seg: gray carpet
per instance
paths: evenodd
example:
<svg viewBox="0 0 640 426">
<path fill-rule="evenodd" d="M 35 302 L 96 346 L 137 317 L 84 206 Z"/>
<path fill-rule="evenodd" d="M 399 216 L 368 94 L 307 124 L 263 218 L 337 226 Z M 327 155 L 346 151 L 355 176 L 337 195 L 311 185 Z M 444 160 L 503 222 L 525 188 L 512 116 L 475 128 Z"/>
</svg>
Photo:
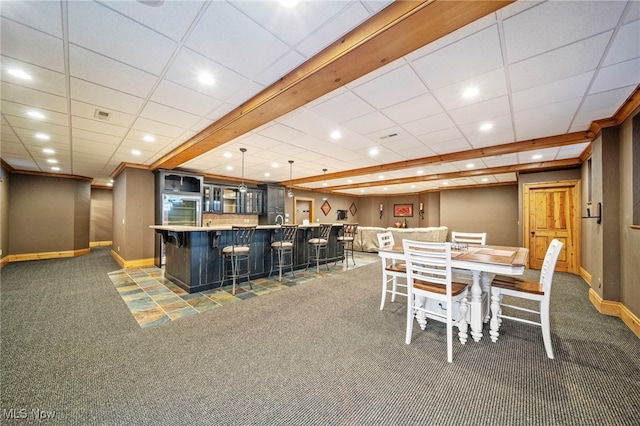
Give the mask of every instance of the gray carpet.
<svg viewBox="0 0 640 426">
<path fill-rule="evenodd" d="M 444 326 L 431 322 L 426 332 L 415 327 L 412 345 L 404 345 L 405 302 L 388 303 L 384 311 L 380 312 L 380 271 L 377 263 L 278 292 L 147 329 L 140 329 L 106 274 L 119 268 L 104 247 L 84 257 L 8 264 L 1 271 L 2 424 L 41 424 L 34 410 L 56 413 L 47 423 L 69 425 L 607 425 L 637 425 L 640 414 L 640 341 L 619 319 L 600 315 L 587 300 L 588 286 L 575 275 L 556 273 L 552 298 L 552 331 L 556 360 L 547 360 L 539 328 L 505 321 L 496 345 L 485 336 L 480 343 L 454 344 L 454 364 L 447 364 Z"/>
</svg>

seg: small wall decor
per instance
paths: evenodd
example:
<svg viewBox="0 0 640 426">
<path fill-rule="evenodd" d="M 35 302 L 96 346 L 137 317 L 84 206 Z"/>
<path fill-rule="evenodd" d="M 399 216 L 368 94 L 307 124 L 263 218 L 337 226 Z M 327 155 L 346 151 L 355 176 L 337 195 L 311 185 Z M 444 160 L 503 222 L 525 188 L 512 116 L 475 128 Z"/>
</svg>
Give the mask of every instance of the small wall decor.
<svg viewBox="0 0 640 426">
<path fill-rule="evenodd" d="M 356 215 L 357 209 L 355 203 L 352 203 L 350 207 L 349 206 L 349 211 L 353 217 L 354 216 Z"/>
<path fill-rule="evenodd" d="M 321 209 L 325 216 L 327 216 L 331 210 L 331 207 L 327 200 L 325 200 L 322 205 L 321 208 Z"/>
<path fill-rule="evenodd" d="M 413 204 L 394 204 L 394 217 L 413 217 Z"/>
<path fill-rule="evenodd" d="M 337 211 L 337 220 L 345 220 L 348 218 L 347 214 L 347 210 L 343 210 L 339 209 Z"/>
</svg>

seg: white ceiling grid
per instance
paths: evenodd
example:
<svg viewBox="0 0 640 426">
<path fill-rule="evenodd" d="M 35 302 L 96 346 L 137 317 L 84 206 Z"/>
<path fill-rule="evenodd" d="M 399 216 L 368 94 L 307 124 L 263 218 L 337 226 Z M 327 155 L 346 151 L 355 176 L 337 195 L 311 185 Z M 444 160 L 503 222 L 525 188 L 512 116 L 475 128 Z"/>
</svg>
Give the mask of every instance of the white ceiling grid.
<svg viewBox="0 0 640 426">
<path fill-rule="evenodd" d="M 0 2 L 1 59 L 2 159 L 17 170 L 52 172 L 43 148 L 54 148 L 60 173 L 92 177 L 95 184 L 104 185 L 121 162 L 150 165 L 387 6 L 391 1 L 302 1 L 294 8 L 285 8 L 276 1 L 164 1 L 160 7 L 150 7 L 136 1 L 26 1 Z M 246 147 L 244 178 L 263 181 L 289 181 L 289 160 L 294 160 L 293 179 L 343 171 L 586 130 L 593 120 L 611 117 L 640 82 L 640 1 L 596 1 L 582 2 L 553 0 L 539 2 L 519 1 L 411 53 L 253 131 L 180 166 L 204 173 L 240 178 L 240 147 Z M 543 159 L 532 159 L 533 152 L 497 156 L 450 164 L 428 165 L 385 173 L 386 179 L 445 173 L 473 169 L 497 167 L 579 157 L 588 143 L 536 151 Z M 368 187 L 341 191 L 355 194 L 420 192 L 445 185 L 441 180 L 418 181 L 413 184 L 385 185 L 376 174 L 351 177 L 353 183 L 376 182 Z M 515 172 L 479 177 L 448 179 L 447 186 L 516 181 Z M 205 86 L 196 77 L 205 70 L 215 77 L 215 85 Z M 19 80 L 7 71 L 20 68 L 33 76 L 29 81 Z M 460 94 L 472 85 L 479 89 L 478 97 L 467 99 Z M 111 113 L 108 122 L 95 118 L 96 110 Z M 36 109 L 46 116 L 37 121 L 26 114 Z M 348 184 L 346 179 L 327 180 L 328 186 Z M 494 124 L 490 131 L 478 130 L 485 121 Z M 335 141 L 329 134 L 338 129 L 343 137 Z M 308 188 L 320 188 L 323 181 L 302 185 Z M 35 133 L 48 133 L 47 142 L 36 138 Z M 141 140 L 147 133 L 155 137 L 154 143 Z"/>
</svg>

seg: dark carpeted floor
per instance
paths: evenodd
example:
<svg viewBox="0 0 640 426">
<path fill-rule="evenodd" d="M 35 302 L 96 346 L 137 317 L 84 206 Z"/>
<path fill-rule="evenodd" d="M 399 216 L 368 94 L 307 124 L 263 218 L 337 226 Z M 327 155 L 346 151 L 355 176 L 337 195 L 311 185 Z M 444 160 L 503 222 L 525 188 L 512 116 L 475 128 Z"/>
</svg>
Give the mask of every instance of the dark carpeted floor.
<svg viewBox="0 0 640 426">
<path fill-rule="evenodd" d="M 640 341 L 619 319 L 600 315 L 587 300 L 588 287 L 579 277 L 558 272 L 555 276 L 552 299 L 552 331 L 556 360 L 547 360 L 539 328 L 505 321 L 497 344 L 485 335 L 480 343 L 454 344 L 454 364 L 447 364 L 444 326 L 432 322 L 424 332 L 415 327 L 411 346 L 404 343 L 405 302 L 388 303 L 380 312 L 380 267 L 378 263 L 281 291 L 150 328 L 141 330 L 106 273 L 120 268 L 110 257 L 108 248 L 100 248 L 83 257 L 8 264 L 1 271 L 2 424 L 41 424 L 36 416 L 50 416 L 45 423 L 67 425 L 491 425 L 636 425 L 640 416 Z"/>
</svg>

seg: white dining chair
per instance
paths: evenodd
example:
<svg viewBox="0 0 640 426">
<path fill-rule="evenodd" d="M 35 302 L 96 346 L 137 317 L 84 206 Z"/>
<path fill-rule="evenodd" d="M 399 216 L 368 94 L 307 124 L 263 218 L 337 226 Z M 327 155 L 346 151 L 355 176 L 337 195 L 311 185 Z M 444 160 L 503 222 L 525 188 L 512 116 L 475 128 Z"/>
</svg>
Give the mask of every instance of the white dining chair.
<svg viewBox="0 0 640 426">
<path fill-rule="evenodd" d="M 380 309 L 383 311 L 387 293 L 391 293 L 391 302 L 395 302 L 396 295 L 407 297 L 406 286 L 406 264 L 384 256 L 384 250 L 385 249 L 391 249 L 394 245 L 394 236 L 389 230 L 388 232 L 381 232 L 377 234 L 378 246 L 382 251 L 378 251 L 382 261 L 382 295 Z"/>
<path fill-rule="evenodd" d="M 446 323 L 447 343 L 447 361 L 452 363 L 453 345 L 453 327 L 457 326 L 459 330 L 458 336 L 461 343 L 465 344 L 468 337 L 468 324 L 466 318 L 468 307 L 466 298 L 468 286 L 464 284 L 452 282 L 451 261 L 451 243 L 441 243 L 414 241 L 404 239 L 403 245 L 407 271 L 408 297 L 407 309 L 406 344 L 411 344 L 414 316 L 422 330 L 426 328 L 427 318 Z M 426 303 L 427 299 L 437 301 L 442 310 L 436 311 L 429 309 L 430 305 Z M 453 318 L 454 304 L 459 304 L 457 319 Z"/>
<path fill-rule="evenodd" d="M 491 308 L 492 316 L 490 324 L 490 334 L 492 342 L 496 342 L 499 336 L 499 329 L 503 318 L 519 322 L 538 326 L 542 328 L 543 341 L 548 358 L 553 360 L 554 356 L 551 338 L 549 309 L 551 290 L 555 266 L 563 246 L 563 242 L 553 239 L 547 249 L 540 274 L 539 281 L 528 280 L 523 278 L 510 276 L 496 275 L 491 284 Z M 532 309 L 521 305 L 503 303 L 503 296 L 510 296 L 514 298 L 530 300 L 538 303 L 538 309 Z M 502 310 L 503 306 L 518 311 L 536 314 L 539 318 L 539 322 L 520 317 L 504 314 Z"/>
<path fill-rule="evenodd" d="M 454 243 L 472 244 L 477 245 L 486 245 L 486 233 L 472 233 L 464 232 L 452 231 L 451 236 L 451 242 Z"/>
</svg>

